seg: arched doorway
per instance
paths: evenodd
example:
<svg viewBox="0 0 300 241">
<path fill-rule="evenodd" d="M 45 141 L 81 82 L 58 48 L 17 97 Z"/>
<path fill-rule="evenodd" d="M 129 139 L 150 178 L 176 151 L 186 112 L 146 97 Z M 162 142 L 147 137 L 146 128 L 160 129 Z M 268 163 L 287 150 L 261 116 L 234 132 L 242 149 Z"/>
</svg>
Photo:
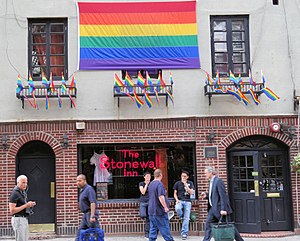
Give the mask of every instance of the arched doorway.
<svg viewBox="0 0 300 241">
<path fill-rule="evenodd" d="M 34 208 L 34 215 L 29 217 L 30 231 L 55 231 L 55 156 L 51 147 L 47 144 L 41 141 L 30 141 L 22 146 L 17 154 L 16 163 L 16 176 L 23 174 L 28 177 L 28 198 L 37 202 L 37 204 Z"/>
<path fill-rule="evenodd" d="M 255 233 L 259 233 L 265 231 L 280 231 L 293 229 L 292 222 L 292 200 L 291 189 L 290 166 L 288 159 L 289 148 L 283 143 L 273 138 L 265 136 L 250 136 L 239 140 L 232 145 L 227 149 L 228 161 L 228 178 L 230 198 L 231 203 L 234 209 L 234 218 L 236 225 L 240 232 Z"/>
</svg>

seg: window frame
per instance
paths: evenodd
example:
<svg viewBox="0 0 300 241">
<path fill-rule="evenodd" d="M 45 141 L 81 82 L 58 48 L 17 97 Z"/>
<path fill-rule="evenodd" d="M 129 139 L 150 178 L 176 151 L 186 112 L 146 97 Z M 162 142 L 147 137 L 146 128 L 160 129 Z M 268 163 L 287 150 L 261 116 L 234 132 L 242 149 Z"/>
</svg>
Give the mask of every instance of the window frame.
<svg viewBox="0 0 300 241">
<path fill-rule="evenodd" d="M 246 65 L 245 73 L 241 73 L 241 77 L 249 77 L 250 59 L 250 49 L 249 26 L 249 15 L 236 15 L 232 16 L 228 15 L 210 15 L 210 27 L 211 49 L 212 71 L 212 76 L 216 76 L 217 72 L 216 68 L 215 53 L 223 53 L 220 51 L 215 51 L 215 42 L 226 42 L 227 46 L 228 62 L 223 62 L 228 64 L 227 73 L 219 73 L 221 77 L 229 77 L 229 72 L 230 70 L 236 75 L 240 73 L 234 73 L 233 53 L 235 53 L 238 51 L 233 51 L 233 43 L 238 41 L 233 41 L 232 38 L 233 33 L 232 28 L 232 21 L 243 21 L 244 31 L 240 31 L 245 33 L 244 40 L 240 41 L 245 43 L 245 61 L 239 62 Z M 214 21 L 226 21 L 226 41 L 214 41 L 214 33 L 219 31 L 214 31 L 214 24 L 213 26 Z M 242 51 L 239 53 L 243 53 Z"/>
<path fill-rule="evenodd" d="M 67 81 L 68 77 L 68 19 L 66 18 L 28 18 L 28 70 L 29 68 L 28 77 L 30 73 L 31 75 L 32 69 L 32 60 L 33 54 L 32 54 L 34 43 L 33 44 L 33 39 L 32 26 L 35 24 L 45 24 L 46 28 L 45 35 L 46 33 L 46 66 L 45 64 L 46 72 L 46 76 L 49 80 L 50 74 L 50 57 L 54 55 L 55 56 L 61 55 L 64 56 L 64 64 L 63 71 L 64 77 Z M 64 53 L 62 54 L 51 54 L 50 48 L 51 46 L 51 28 L 51 24 L 63 24 L 63 31 L 64 39 L 63 43 Z M 42 77 L 42 76 L 38 77 L 34 76 L 32 76 L 33 81 L 41 81 Z M 61 76 L 53 76 L 53 81 L 61 80 Z"/>
</svg>

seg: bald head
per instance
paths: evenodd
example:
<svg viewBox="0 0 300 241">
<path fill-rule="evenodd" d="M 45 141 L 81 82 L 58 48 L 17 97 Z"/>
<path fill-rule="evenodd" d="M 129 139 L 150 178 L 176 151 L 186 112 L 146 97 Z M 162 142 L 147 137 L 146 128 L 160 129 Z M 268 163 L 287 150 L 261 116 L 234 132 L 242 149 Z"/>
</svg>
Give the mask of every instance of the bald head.
<svg viewBox="0 0 300 241">
<path fill-rule="evenodd" d="M 86 184 L 86 176 L 83 174 L 79 174 L 81 175 L 78 175 L 76 180 L 78 188 L 83 188 Z"/>
</svg>

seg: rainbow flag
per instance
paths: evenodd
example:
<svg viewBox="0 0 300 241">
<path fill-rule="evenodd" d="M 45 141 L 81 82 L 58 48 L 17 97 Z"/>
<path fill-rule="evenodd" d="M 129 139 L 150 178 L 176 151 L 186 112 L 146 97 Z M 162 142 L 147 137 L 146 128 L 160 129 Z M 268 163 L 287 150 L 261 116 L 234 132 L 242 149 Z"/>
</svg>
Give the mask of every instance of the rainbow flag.
<svg viewBox="0 0 300 241">
<path fill-rule="evenodd" d="M 279 96 L 275 94 L 272 90 L 267 87 L 266 87 L 261 90 L 262 92 L 263 93 L 270 99 L 273 101 L 279 100 L 280 98 Z"/>
<path fill-rule="evenodd" d="M 237 93 L 241 96 L 241 100 L 243 101 L 245 105 L 248 105 L 250 102 L 246 96 L 244 95 L 240 89 L 237 89 Z"/>
<path fill-rule="evenodd" d="M 142 88 L 144 88 L 146 81 L 145 79 L 142 75 L 140 71 L 139 70 L 138 75 L 137 85 L 141 87 Z"/>
<path fill-rule="evenodd" d="M 121 90 L 123 91 L 124 86 L 125 86 L 121 79 L 120 79 L 116 73 L 114 75 L 114 84 L 116 87 L 117 94 L 118 93 L 122 92 L 121 91 Z"/>
<path fill-rule="evenodd" d="M 136 90 L 133 91 L 135 100 L 138 108 L 139 108 L 144 105 L 144 103 L 137 95 L 135 91 Z"/>
<path fill-rule="evenodd" d="M 213 85 L 213 82 L 209 74 L 206 72 L 206 79 L 205 80 L 206 84 L 211 85 Z"/>
<path fill-rule="evenodd" d="M 159 96 L 157 91 L 155 88 L 154 91 L 157 103 L 160 104 Z"/>
<path fill-rule="evenodd" d="M 162 77 L 162 75 L 161 70 L 158 75 L 157 87 L 156 88 L 158 92 L 160 92 L 162 88 L 162 87 L 166 87 L 166 85 Z"/>
<path fill-rule="evenodd" d="M 170 72 L 170 78 L 169 76 L 170 82 L 170 84 L 173 85 L 174 84 L 173 79 L 172 72 Z"/>
<path fill-rule="evenodd" d="M 155 90 L 154 86 L 153 85 L 152 81 L 149 75 L 148 70 L 146 73 L 146 79 L 145 86 L 147 90 L 153 93 Z"/>
<path fill-rule="evenodd" d="M 48 90 L 50 86 L 50 84 L 45 75 L 43 73 L 42 75 L 42 84 L 45 85 L 45 86 L 47 89 Z"/>
<path fill-rule="evenodd" d="M 18 74 L 17 82 L 16 93 L 17 94 L 19 95 L 22 91 L 23 90 L 23 86 L 20 76 L 20 74 Z"/>
<path fill-rule="evenodd" d="M 258 99 L 256 95 L 252 89 L 249 89 L 248 92 L 252 98 L 255 104 L 258 105 L 261 103 L 259 99 Z"/>
<path fill-rule="evenodd" d="M 62 94 L 68 93 L 67 92 L 67 90 L 66 81 L 65 81 L 63 73 L 62 72 L 61 86 Z"/>
<path fill-rule="evenodd" d="M 74 90 L 76 87 L 76 74 L 74 73 L 72 77 L 72 79 L 70 85 L 70 91 Z"/>
<path fill-rule="evenodd" d="M 241 97 L 239 94 L 230 88 L 229 88 L 225 91 L 228 93 L 234 96 L 235 96 L 240 102 L 242 98 Z"/>
<path fill-rule="evenodd" d="M 52 71 L 50 74 L 50 81 L 49 79 L 50 83 L 50 90 L 52 94 L 55 92 L 55 87 L 52 75 Z"/>
<path fill-rule="evenodd" d="M 236 79 L 234 75 L 230 69 L 230 76 L 229 80 L 232 81 L 237 87 L 239 84 L 239 83 Z"/>
<path fill-rule="evenodd" d="M 218 70 L 216 76 L 214 83 L 214 87 L 218 89 L 219 87 L 220 89 L 220 82 L 221 84 L 220 80 L 220 76 Z"/>
<path fill-rule="evenodd" d="M 31 74 L 29 74 L 28 84 L 29 86 L 29 94 L 33 94 L 35 90 L 35 87 Z"/>
<path fill-rule="evenodd" d="M 196 1 L 175 1 L 173 2 L 77 2 L 79 17 L 79 35 L 80 41 L 79 45 L 80 49 L 79 66 L 79 70 L 120 69 L 175 69 L 200 68 L 198 44 L 196 13 Z"/>
<path fill-rule="evenodd" d="M 151 108 L 153 105 L 153 103 L 149 95 L 146 91 L 145 89 L 144 91 L 144 97 L 145 101 L 149 108 Z"/>
<path fill-rule="evenodd" d="M 256 83 L 253 79 L 251 70 L 249 68 L 249 83 L 254 86 L 258 85 Z"/>
<path fill-rule="evenodd" d="M 170 91 L 166 91 L 168 97 L 171 101 L 173 104 L 174 106 L 174 98 L 171 92 Z"/>
<path fill-rule="evenodd" d="M 129 92 L 132 92 L 133 90 L 134 84 L 132 80 L 127 71 L 126 70 L 125 81 L 125 85 Z"/>
</svg>

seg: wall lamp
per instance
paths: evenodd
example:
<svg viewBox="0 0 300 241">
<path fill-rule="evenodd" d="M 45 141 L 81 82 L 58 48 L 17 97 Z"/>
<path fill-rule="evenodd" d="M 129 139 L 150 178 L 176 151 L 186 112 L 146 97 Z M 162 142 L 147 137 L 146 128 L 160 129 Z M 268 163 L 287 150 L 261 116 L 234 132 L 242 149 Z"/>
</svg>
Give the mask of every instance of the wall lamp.
<svg viewBox="0 0 300 241">
<path fill-rule="evenodd" d="M 208 138 L 209 142 L 212 143 L 214 142 L 215 134 L 213 129 L 212 128 L 208 136 Z"/>
<path fill-rule="evenodd" d="M 7 140 L 8 140 L 6 135 L 3 135 L 2 138 L 2 149 L 5 150 L 8 148 Z"/>
<path fill-rule="evenodd" d="M 67 134 L 64 134 L 63 136 L 63 140 L 62 145 L 61 143 L 62 148 L 67 148 L 69 145 L 69 139 Z"/>
<path fill-rule="evenodd" d="M 289 139 L 292 140 L 294 139 L 296 132 L 296 127 L 292 125 L 290 126 L 286 126 L 288 125 L 281 124 L 281 132 L 282 132 L 287 135 L 288 135 Z"/>
</svg>

